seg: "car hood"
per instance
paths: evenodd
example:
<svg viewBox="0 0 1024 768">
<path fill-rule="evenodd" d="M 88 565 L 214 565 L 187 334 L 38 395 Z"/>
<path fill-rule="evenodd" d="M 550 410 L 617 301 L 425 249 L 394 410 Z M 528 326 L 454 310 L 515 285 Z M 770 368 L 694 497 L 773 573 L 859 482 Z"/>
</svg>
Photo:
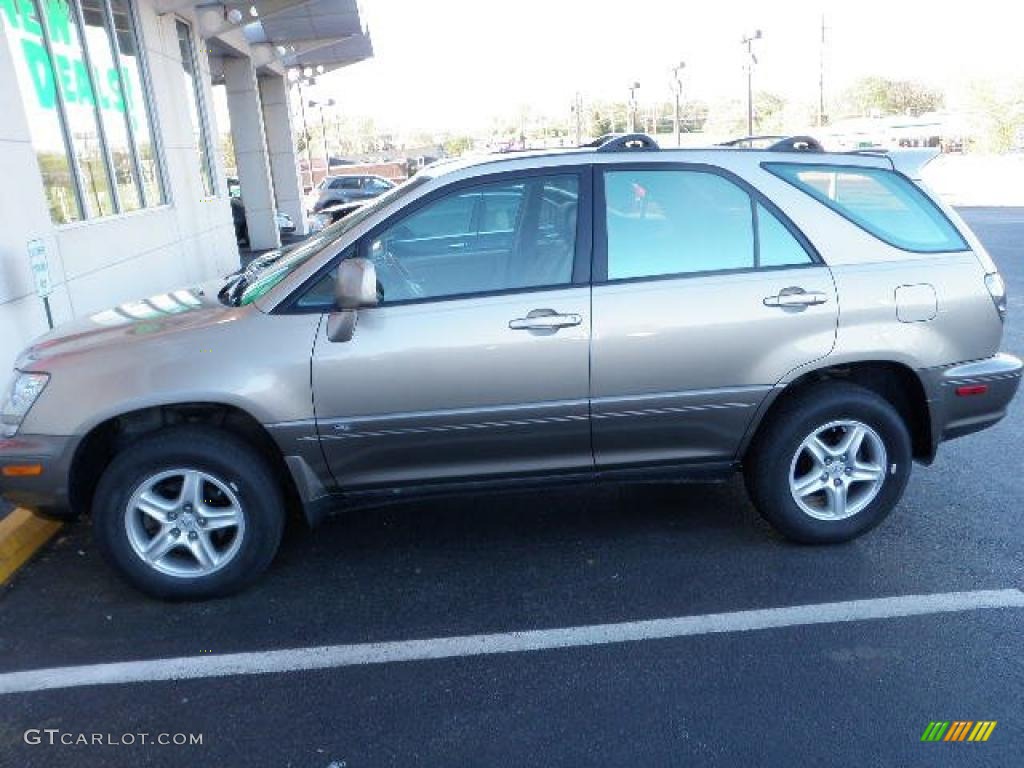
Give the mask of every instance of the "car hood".
<svg viewBox="0 0 1024 768">
<path fill-rule="evenodd" d="M 224 281 L 217 280 L 199 286 L 171 291 L 144 299 L 127 302 L 62 325 L 37 339 L 17 358 L 16 367 L 21 370 L 45 369 L 45 363 L 56 358 L 74 356 L 97 348 L 156 342 L 161 339 L 232 320 L 247 308 L 228 307 L 219 302 L 217 292 Z"/>
</svg>

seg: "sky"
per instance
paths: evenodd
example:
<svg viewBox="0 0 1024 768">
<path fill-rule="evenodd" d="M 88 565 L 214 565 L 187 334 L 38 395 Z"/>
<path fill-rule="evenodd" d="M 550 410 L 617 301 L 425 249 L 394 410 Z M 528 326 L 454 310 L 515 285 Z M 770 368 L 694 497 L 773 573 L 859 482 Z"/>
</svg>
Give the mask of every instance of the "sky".
<svg viewBox="0 0 1024 768">
<path fill-rule="evenodd" d="M 321 96 L 335 98 L 342 112 L 374 116 L 379 125 L 399 130 L 470 131 L 486 127 L 495 115 L 516 115 L 526 105 L 540 113 L 565 114 L 578 91 L 588 99 L 626 100 L 629 83 L 640 82 L 639 101 L 670 100 L 670 67 L 684 60 L 684 96 L 712 102 L 746 96 L 742 36 L 759 28 L 764 36 L 756 44 L 755 88 L 774 92 L 791 100 L 817 101 L 822 12 L 826 23 L 825 93 L 834 95 L 862 75 L 877 74 L 893 78 L 919 80 L 936 87 L 956 86 L 966 79 L 1024 77 L 1024 3 L 978 0 L 968 3 L 800 0 L 700 2 L 681 0 L 629 0 L 623 3 L 565 0 L 361 0 L 361 6 L 374 43 L 375 57 L 319 78 L 317 88 Z"/>
</svg>

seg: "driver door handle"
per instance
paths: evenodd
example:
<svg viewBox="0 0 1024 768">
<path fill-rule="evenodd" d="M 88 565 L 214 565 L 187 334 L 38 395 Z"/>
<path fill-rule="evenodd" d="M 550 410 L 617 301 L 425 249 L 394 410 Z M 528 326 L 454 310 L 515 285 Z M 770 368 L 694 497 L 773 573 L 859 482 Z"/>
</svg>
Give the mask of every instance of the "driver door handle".
<svg viewBox="0 0 1024 768">
<path fill-rule="evenodd" d="M 798 287 L 790 287 L 782 290 L 779 294 L 763 298 L 763 305 L 771 307 L 805 307 L 819 305 L 827 302 L 828 298 L 826 293 L 815 291 L 807 291 Z"/>
<path fill-rule="evenodd" d="M 512 330 L 555 331 L 561 328 L 576 326 L 582 324 L 582 317 L 577 314 L 560 314 L 550 310 L 532 310 L 526 317 L 514 319 L 509 322 L 508 327 Z"/>
</svg>

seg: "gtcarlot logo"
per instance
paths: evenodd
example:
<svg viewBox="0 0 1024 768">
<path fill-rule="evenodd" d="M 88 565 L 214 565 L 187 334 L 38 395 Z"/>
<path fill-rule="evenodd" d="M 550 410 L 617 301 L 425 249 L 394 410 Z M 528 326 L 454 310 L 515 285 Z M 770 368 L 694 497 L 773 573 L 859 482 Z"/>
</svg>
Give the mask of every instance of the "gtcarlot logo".
<svg viewBox="0 0 1024 768">
<path fill-rule="evenodd" d="M 27 745 L 74 746 L 201 746 L 203 742 L 203 734 L 187 733 L 151 733 L 147 732 L 129 733 L 91 733 L 63 731 L 59 729 L 27 729 L 22 737 Z"/>
<path fill-rule="evenodd" d="M 953 742 L 981 742 L 988 741 L 998 721 L 931 721 L 920 738 L 922 742 L 934 742 L 938 741 Z"/>
</svg>

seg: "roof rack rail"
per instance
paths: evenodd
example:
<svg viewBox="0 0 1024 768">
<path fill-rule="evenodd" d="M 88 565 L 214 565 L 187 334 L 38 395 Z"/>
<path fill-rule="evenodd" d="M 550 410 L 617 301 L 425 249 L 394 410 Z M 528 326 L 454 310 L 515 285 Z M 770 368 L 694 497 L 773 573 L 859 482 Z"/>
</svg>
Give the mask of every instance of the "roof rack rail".
<svg viewBox="0 0 1024 768">
<path fill-rule="evenodd" d="M 749 135 L 716 144 L 716 146 L 739 148 L 757 148 L 764 149 L 781 140 L 787 137 L 778 135 Z"/>
<path fill-rule="evenodd" d="M 813 137 L 802 135 L 790 136 L 768 135 L 757 135 L 742 137 L 721 143 L 717 146 L 738 148 L 757 149 L 780 152 L 825 152 L 823 146 Z"/>
<path fill-rule="evenodd" d="M 639 133 L 616 134 L 606 134 L 583 146 L 597 149 L 598 152 L 609 152 L 645 150 L 656 150 L 661 149 L 656 141 L 647 134 Z"/>
<path fill-rule="evenodd" d="M 825 151 L 824 148 L 819 141 L 812 137 L 803 135 L 786 137 L 768 147 L 768 151 L 801 152 L 810 152 L 821 153 Z"/>
<path fill-rule="evenodd" d="M 883 147 L 864 147 L 851 150 L 846 150 L 840 154 L 876 157 L 887 157 L 890 150 Z"/>
</svg>

